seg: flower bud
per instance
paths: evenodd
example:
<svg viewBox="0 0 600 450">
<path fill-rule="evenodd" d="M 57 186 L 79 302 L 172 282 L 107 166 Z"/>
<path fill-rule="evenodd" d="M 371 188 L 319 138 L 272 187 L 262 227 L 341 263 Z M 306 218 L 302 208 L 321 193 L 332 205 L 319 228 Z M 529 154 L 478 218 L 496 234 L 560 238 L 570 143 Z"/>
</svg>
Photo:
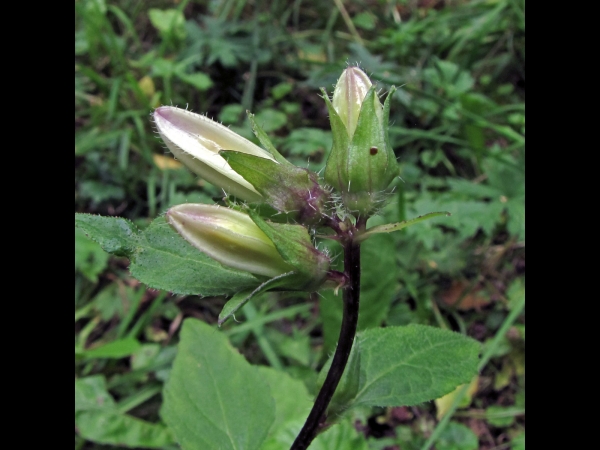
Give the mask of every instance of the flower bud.
<svg viewBox="0 0 600 450">
<path fill-rule="evenodd" d="M 292 266 L 286 263 L 271 240 L 253 221 L 248 215 L 235 210 L 214 205 L 198 204 L 183 204 L 170 208 L 166 213 L 168 222 L 180 235 L 197 248 L 215 260 L 226 266 L 256 274 L 268 277 L 274 277 L 293 270 Z"/>
<path fill-rule="evenodd" d="M 371 81 L 363 71 L 356 67 L 350 67 L 343 72 L 336 84 L 332 100 L 333 107 L 346 127 L 348 135 L 351 138 L 355 132 L 362 103 L 372 85 Z M 381 104 L 379 103 L 376 110 L 381 111 Z M 375 101 L 379 102 L 377 97 Z"/>
<path fill-rule="evenodd" d="M 344 205 L 350 210 L 367 215 L 379 206 L 385 197 L 384 191 L 398 174 L 398 167 L 394 153 L 389 143 L 388 130 L 390 99 L 395 89 L 392 87 L 383 107 L 380 102 L 374 87 L 364 72 L 356 67 L 348 67 L 337 82 L 331 102 L 325 92 L 325 99 L 329 113 L 333 136 L 333 147 L 325 168 L 325 180 L 341 192 Z"/>
<path fill-rule="evenodd" d="M 195 173 L 226 192 L 249 202 L 260 201 L 262 197 L 252 185 L 232 169 L 219 153 L 220 150 L 232 150 L 275 161 L 270 153 L 230 130 L 226 127 L 203 116 L 179 108 L 168 106 L 161 106 L 154 111 L 154 120 L 158 131 L 161 137 L 175 157 Z"/>
<path fill-rule="evenodd" d="M 253 211 L 249 211 L 250 215 L 231 209 L 207 204 L 183 204 L 170 208 L 166 213 L 168 222 L 184 239 L 215 260 L 226 266 L 249 272 L 256 275 L 272 278 L 287 274 L 286 278 L 276 285 L 291 290 L 312 291 L 318 289 L 326 280 L 330 264 L 330 259 L 313 246 L 306 228 L 296 225 L 267 222 Z"/>
</svg>

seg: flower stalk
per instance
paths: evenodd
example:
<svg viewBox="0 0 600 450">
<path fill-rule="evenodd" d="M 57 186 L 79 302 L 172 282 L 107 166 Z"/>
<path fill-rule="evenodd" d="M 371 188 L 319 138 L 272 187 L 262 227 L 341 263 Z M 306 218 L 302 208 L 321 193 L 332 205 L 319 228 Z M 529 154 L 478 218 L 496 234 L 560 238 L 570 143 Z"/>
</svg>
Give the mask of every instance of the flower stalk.
<svg viewBox="0 0 600 450">
<path fill-rule="evenodd" d="M 355 241 L 354 235 L 363 230 L 366 225 L 366 220 L 357 222 L 356 226 L 346 231 L 342 237 L 344 252 L 344 274 L 348 282 L 343 290 L 343 318 L 337 345 L 330 369 L 316 399 L 312 409 L 302 429 L 289 450 L 303 450 L 307 448 L 321 430 L 326 427 L 326 411 L 345 370 L 352 348 L 356 333 L 359 313 L 360 281 L 360 244 Z"/>
</svg>

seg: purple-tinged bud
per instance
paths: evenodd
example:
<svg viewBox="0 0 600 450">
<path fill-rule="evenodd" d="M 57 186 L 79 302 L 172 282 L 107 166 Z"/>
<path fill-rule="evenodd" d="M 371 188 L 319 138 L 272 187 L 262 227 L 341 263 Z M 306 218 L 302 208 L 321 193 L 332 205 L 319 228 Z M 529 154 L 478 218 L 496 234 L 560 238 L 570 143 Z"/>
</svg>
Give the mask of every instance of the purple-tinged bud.
<svg viewBox="0 0 600 450">
<path fill-rule="evenodd" d="M 274 159 L 268 151 L 264 150 L 226 127 L 201 115 L 179 108 L 168 106 L 161 106 L 154 111 L 154 121 L 161 137 L 174 156 L 195 173 L 226 192 L 244 200 L 251 202 L 259 201 L 263 198 L 250 183 L 232 169 L 226 161 L 218 153 L 222 150 L 233 150 L 274 161 Z"/>
</svg>

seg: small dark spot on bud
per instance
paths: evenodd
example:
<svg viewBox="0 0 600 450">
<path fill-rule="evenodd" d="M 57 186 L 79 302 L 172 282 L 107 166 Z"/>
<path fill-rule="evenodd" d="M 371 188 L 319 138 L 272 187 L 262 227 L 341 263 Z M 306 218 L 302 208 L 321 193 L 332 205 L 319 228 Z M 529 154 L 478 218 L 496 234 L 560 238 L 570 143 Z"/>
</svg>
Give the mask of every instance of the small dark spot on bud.
<svg viewBox="0 0 600 450">
<path fill-rule="evenodd" d="M 370 154 L 372 155 L 376 155 L 378 152 L 378 148 L 374 146 L 370 148 Z"/>
</svg>

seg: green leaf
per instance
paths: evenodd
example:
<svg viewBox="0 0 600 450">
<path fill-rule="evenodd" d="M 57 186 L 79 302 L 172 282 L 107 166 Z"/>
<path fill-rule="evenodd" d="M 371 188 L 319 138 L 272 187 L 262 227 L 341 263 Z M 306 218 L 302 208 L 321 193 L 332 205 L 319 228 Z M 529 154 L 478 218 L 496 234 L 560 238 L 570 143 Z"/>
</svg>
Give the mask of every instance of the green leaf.
<svg viewBox="0 0 600 450">
<path fill-rule="evenodd" d="M 310 446 L 310 450 L 368 450 L 369 447 L 365 437 L 357 431 L 349 420 L 346 420 L 333 426 L 317 437 Z"/>
<path fill-rule="evenodd" d="M 316 373 L 312 373 L 312 369 L 307 368 L 310 367 L 313 354 L 313 350 L 311 344 L 311 338 L 309 335 L 298 332 L 297 328 L 293 328 L 292 335 L 281 333 L 273 329 L 268 330 L 268 337 L 275 345 L 280 355 L 293 360 L 305 367 L 301 368 L 297 366 L 299 370 L 306 369 L 316 378 Z"/>
<path fill-rule="evenodd" d="M 468 383 L 477 372 L 478 357 L 481 346 L 477 341 L 455 332 L 419 325 L 409 325 L 405 327 L 391 327 L 366 330 L 360 333 L 361 369 L 361 382 L 355 405 L 380 406 L 408 406 L 438 398 L 448 393 L 461 384 Z"/>
<path fill-rule="evenodd" d="M 106 252 L 114 254 L 118 256 L 125 256 L 129 257 L 135 248 L 138 230 L 133 223 L 125 219 L 117 217 L 108 217 L 75 213 L 75 226 L 81 229 L 86 235 L 99 244 Z"/>
<path fill-rule="evenodd" d="M 198 73 L 189 74 L 181 73 L 177 74 L 180 79 L 185 82 L 193 86 L 197 89 L 201 91 L 207 90 L 209 88 L 213 85 L 213 83 L 209 76 L 203 73 L 198 72 Z"/>
<path fill-rule="evenodd" d="M 477 450 L 479 447 L 478 439 L 471 429 L 466 426 L 456 422 L 450 422 L 447 427 L 439 437 L 436 443 L 436 450 Z"/>
<path fill-rule="evenodd" d="M 114 400 L 107 391 L 105 379 L 103 375 L 96 375 L 88 377 L 82 378 L 75 381 L 75 412 L 93 409 L 98 409 L 107 408 L 115 405 Z"/>
<path fill-rule="evenodd" d="M 312 400 L 303 382 L 295 379 L 283 372 L 267 367 L 262 366 L 257 369 L 270 388 L 271 394 L 275 402 L 275 419 L 269 431 L 267 439 L 260 448 L 264 450 L 288 450 L 302 427 L 312 407 Z"/>
<path fill-rule="evenodd" d="M 255 289 L 247 289 L 237 293 L 225 304 L 218 318 L 218 325 L 219 327 L 230 317 L 236 312 L 252 298 L 269 289 L 272 289 L 286 283 L 286 278 L 292 276 L 295 272 L 288 272 L 271 279 L 263 283 Z"/>
<path fill-rule="evenodd" d="M 112 358 L 119 359 L 130 355 L 138 351 L 141 345 L 135 338 L 131 337 L 116 340 L 95 348 L 81 352 L 80 355 L 89 358 Z"/>
<path fill-rule="evenodd" d="M 169 9 L 163 10 L 152 8 L 148 12 L 152 25 L 164 35 L 173 34 L 176 38 L 181 39 L 185 38 L 186 33 L 185 26 L 185 19 L 183 13 L 176 9 Z"/>
<path fill-rule="evenodd" d="M 267 108 L 260 111 L 256 116 L 256 122 L 261 124 L 264 131 L 268 132 L 272 132 L 277 130 L 283 127 L 287 122 L 287 116 L 283 113 L 277 110 L 271 108 Z"/>
<path fill-rule="evenodd" d="M 140 236 L 137 250 L 133 256 L 130 268 L 132 275 L 152 288 L 163 289 L 179 294 L 214 295 L 232 295 L 242 290 L 256 287 L 260 283 L 255 277 L 248 273 L 225 267 L 194 247 L 186 241 L 169 226 L 162 216 L 154 220 L 151 224 Z"/>
<path fill-rule="evenodd" d="M 161 424 L 150 423 L 119 412 L 113 398 L 109 394 L 106 388 L 106 382 L 103 376 L 98 375 L 79 379 L 75 381 L 75 425 L 79 435 L 88 440 L 98 443 L 137 448 L 158 448 L 174 443 L 173 438 L 168 428 Z"/>
<path fill-rule="evenodd" d="M 108 261 L 108 254 L 101 248 L 99 244 L 88 238 L 82 230 L 75 228 L 75 271 L 79 271 L 92 282 L 96 282 L 100 273 L 105 269 Z"/>
<path fill-rule="evenodd" d="M 448 216 L 452 215 L 448 212 L 444 211 L 445 212 L 434 212 L 422 215 L 416 218 L 404 221 L 397 223 L 388 224 L 376 226 L 369 229 L 363 234 L 357 237 L 357 242 L 361 242 L 373 235 L 379 233 L 388 233 L 400 230 L 404 228 L 426 220 L 431 218 L 444 215 Z"/>
<path fill-rule="evenodd" d="M 270 394 L 269 386 L 257 367 L 251 366 L 237 350 L 232 347 L 225 336 L 207 324 L 194 319 L 187 319 L 183 324 L 178 352 L 168 381 L 163 392 L 164 401 L 161 414 L 183 449 L 258 450 L 275 420 L 275 403 Z"/>
</svg>

